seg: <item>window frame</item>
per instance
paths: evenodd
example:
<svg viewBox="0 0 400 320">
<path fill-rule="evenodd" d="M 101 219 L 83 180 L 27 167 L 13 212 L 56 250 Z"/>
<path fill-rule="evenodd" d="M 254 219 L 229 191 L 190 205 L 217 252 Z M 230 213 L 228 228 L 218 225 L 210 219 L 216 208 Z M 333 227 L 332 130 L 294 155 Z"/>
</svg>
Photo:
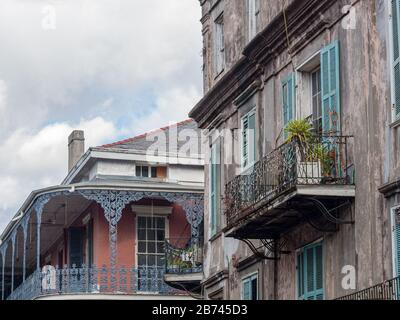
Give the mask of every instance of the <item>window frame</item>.
<svg viewBox="0 0 400 320">
<path fill-rule="evenodd" d="M 250 273 L 241 278 L 241 300 L 246 301 L 255 301 L 259 300 L 260 295 L 259 290 L 260 290 L 259 279 L 259 273 L 260 272 L 256 271 L 252 273 Z M 244 300 L 244 285 L 246 281 L 250 282 L 250 285 L 255 278 L 256 280 L 257 287 L 256 290 L 256 299 Z M 252 295 L 252 290 L 250 292 Z"/>
<path fill-rule="evenodd" d="M 306 300 L 305 297 L 308 293 L 305 292 L 306 289 L 304 279 L 304 264 L 302 265 L 302 273 L 303 271 L 302 278 L 304 288 L 302 296 L 300 296 L 300 288 L 298 287 L 299 281 L 299 269 L 300 267 L 298 263 L 298 257 L 302 252 L 304 258 L 304 253 L 309 249 L 314 248 L 321 245 L 322 251 L 322 298 L 324 301 L 325 297 L 325 283 L 326 279 L 325 274 L 325 248 L 324 239 L 320 239 L 315 241 L 296 250 L 295 260 L 296 266 L 296 274 L 295 278 L 296 288 L 296 299 L 301 301 Z M 304 260 L 302 262 L 304 263 Z"/>
<path fill-rule="evenodd" d="M 241 166 L 242 173 L 252 168 L 257 161 L 257 110 L 257 106 L 253 106 L 250 110 L 243 115 L 241 116 L 240 121 L 241 121 L 240 125 L 241 131 L 240 144 Z M 247 122 L 251 116 L 254 116 L 255 125 L 253 139 L 254 137 L 253 156 L 253 161 L 250 161 L 250 157 L 251 151 L 248 136 L 247 139 L 247 157 L 248 157 L 247 161 L 248 161 L 247 165 L 245 165 L 245 160 L 243 150 L 244 152 L 244 141 L 243 137 L 244 133 L 244 124 L 245 118 L 247 118 Z M 246 129 L 249 130 L 251 129 Z"/>
<path fill-rule="evenodd" d="M 226 60 L 225 45 L 225 37 L 224 14 L 222 11 L 214 21 L 214 73 L 216 78 L 224 71 L 225 67 Z"/>
<path fill-rule="evenodd" d="M 135 164 L 135 177 L 139 178 L 143 178 L 148 179 L 146 178 L 153 179 L 161 179 L 157 177 L 157 168 L 162 167 L 160 166 L 155 166 L 144 164 Z M 143 169 L 143 168 L 147 167 L 148 173 L 148 175 L 147 176 L 139 175 L 137 175 L 137 171 L 140 166 L 141 173 L 142 175 Z M 154 178 L 152 175 L 152 170 L 155 169 L 156 171 L 156 175 Z"/>
<path fill-rule="evenodd" d="M 169 238 L 169 221 L 168 217 L 161 215 L 151 215 L 143 213 L 137 213 L 135 219 L 135 248 L 134 246 L 135 254 L 135 266 L 136 268 L 143 267 L 142 265 L 139 265 L 139 256 L 138 258 L 139 252 L 139 247 L 138 249 L 139 243 L 139 218 L 163 218 L 164 220 L 164 228 L 165 238 L 164 240 Z M 148 254 L 147 250 L 147 246 L 146 249 L 146 255 Z M 149 267 L 148 263 L 145 267 Z M 146 245 L 147 243 L 147 237 L 146 239 Z M 147 227 L 146 225 L 146 229 L 147 231 Z M 157 267 L 157 263 L 156 261 L 156 265 Z"/>
</svg>

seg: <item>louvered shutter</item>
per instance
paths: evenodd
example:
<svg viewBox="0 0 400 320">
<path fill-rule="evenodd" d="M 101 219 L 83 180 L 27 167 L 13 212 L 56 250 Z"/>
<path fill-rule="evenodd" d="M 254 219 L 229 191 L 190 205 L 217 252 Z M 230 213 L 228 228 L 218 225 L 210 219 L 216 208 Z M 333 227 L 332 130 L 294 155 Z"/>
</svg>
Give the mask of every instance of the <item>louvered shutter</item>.
<svg viewBox="0 0 400 320">
<path fill-rule="evenodd" d="M 249 163 L 248 144 L 248 140 L 249 126 L 248 118 L 246 115 L 242 120 L 242 164 L 243 168 L 247 168 L 247 167 Z"/>
<path fill-rule="evenodd" d="M 396 275 L 394 276 L 400 277 L 400 208 L 394 210 L 394 247 L 395 245 L 394 252 L 394 258 L 396 265 L 395 264 Z"/>
<path fill-rule="evenodd" d="M 305 256 L 306 262 L 305 260 L 306 278 L 306 292 L 307 292 L 306 296 L 307 300 L 314 300 L 314 296 L 313 293 L 315 290 L 315 264 L 314 249 L 315 248 L 311 247 L 305 250 Z"/>
<path fill-rule="evenodd" d="M 248 143 L 249 146 L 248 151 L 248 155 L 249 165 L 251 165 L 255 163 L 256 155 L 256 144 L 255 146 L 256 140 L 256 120 L 255 113 L 251 112 L 248 117 L 249 140 Z"/>
<path fill-rule="evenodd" d="M 217 195 L 217 148 L 216 144 L 213 144 L 211 148 L 210 165 L 210 226 L 211 236 L 215 235 L 217 231 L 217 200 L 218 202 Z"/>
<path fill-rule="evenodd" d="M 394 84 L 393 82 L 394 96 L 394 112 L 395 120 L 400 119 L 400 0 L 392 0 L 392 23 L 393 45 L 393 78 Z"/>
<path fill-rule="evenodd" d="M 243 288 L 242 287 L 243 292 L 243 296 L 242 299 L 245 300 L 251 300 L 251 282 L 248 278 L 247 280 L 244 280 L 242 284 Z"/>
<path fill-rule="evenodd" d="M 318 245 L 314 247 L 315 272 L 315 299 L 318 300 L 323 300 L 324 296 L 324 292 L 323 267 L 323 253 L 322 244 L 318 244 Z"/>
<path fill-rule="evenodd" d="M 285 130 L 285 129 L 289 122 L 295 118 L 295 79 L 294 74 L 292 74 L 282 83 L 283 101 L 283 123 L 284 135 L 285 139 L 287 138 L 287 134 Z"/>
<path fill-rule="evenodd" d="M 340 71 L 339 44 L 340 42 L 336 41 L 321 50 L 321 73 L 322 95 L 323 132 L 328 133 L 338 134 L 340 131 Z"/>
</svg>

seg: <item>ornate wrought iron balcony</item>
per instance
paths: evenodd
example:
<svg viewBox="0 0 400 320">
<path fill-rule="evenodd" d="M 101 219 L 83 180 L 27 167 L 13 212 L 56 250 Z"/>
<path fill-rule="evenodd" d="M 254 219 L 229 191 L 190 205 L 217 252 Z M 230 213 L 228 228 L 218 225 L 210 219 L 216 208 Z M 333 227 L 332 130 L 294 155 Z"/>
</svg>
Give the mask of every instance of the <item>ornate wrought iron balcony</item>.
<svg viewBox="0 0 400 320">
<path fill-rule="evenodd" d="M 168 286 L 164 281 L 164 268 L 156 267 L 143 267 L 110 269 L 105 266 L 98 268 L 94 266 L 90 268 L 83 266 L 80 268 L 63 268 L 63 269 L 48 267 L 42 270 L 33 272 L 7 299 L 10 300 L 29 300 L 45 296 L 71 294 L 125 294 L 129 295 L 142 294 L 177 295 L 183 292 Z"/>
<path fill-rule="evenodd" d="M 382 283 L 366 289 L 337 299 L 338 300 L 400 300 L 400 277 L 399 277 L 386 281 Z"/>
<path fill-rule="evenodd" d="M 177 239 L 166 239 L 165 244 L 165 257 L 166 267 L 164 279 L 167 283 L 176 288 L 180 289 L 184 289 L 195 293 L 199 293 L 201 289 L 200 282 L 202 280 L 203 264 L 203 246 L 202 248 L 203 240 L 200 238 L 195 239 L 185 238 L 181 238 Z"/>
<path fill-rule="evenodd" d="M 313 138 L 311 143 L 303 144 L 293 141 L 284 144 L 266 156 L 243 174 L 237 176 L 226 185 L 224 200 L 224 209 L 227 219 L 228 228 L 236 227 L 238 223 L 248 221 L 252 214 L 264 214 L 269 206 L 276 208 L 272 203 L 279 199 L 279 205 L 285 202 L 299 200 L 297 196 L 301 193 L 305 196 L 324 196 L 347 195 L 341 187 L 354 185 L 354 174 L 353 155 L 351 151 L 353 147 L 353 138 L 348 136 L 319 136 Z M 279 209 L 289 211 L 290 207 L 286 208 Z M 261 235 L 255 235 L 254 238 L 261 238 Z M 297 194 L 292 193 L 297 191 Z"/>
</svg>

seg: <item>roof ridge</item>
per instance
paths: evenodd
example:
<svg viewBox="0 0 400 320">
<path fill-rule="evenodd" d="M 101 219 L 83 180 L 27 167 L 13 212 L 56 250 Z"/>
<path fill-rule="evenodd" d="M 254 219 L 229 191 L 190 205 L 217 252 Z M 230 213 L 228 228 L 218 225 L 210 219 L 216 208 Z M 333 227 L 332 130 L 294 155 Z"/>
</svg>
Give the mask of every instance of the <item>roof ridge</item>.
<svg viewBox="0 0 400 320">
<path fill-rule="evenodd" d="M 188 123 L 194 122 L 194 120 L 192 119 L 187 119 L 182 121 L 166 126 L 150 131 L 147 132 L 127 139 L 122 140 L 112 143 L 99 146 L 97 147 L 100 148 L 112 148 L 112 147 L 124 144 L 135 141 L 142 138 L 146 137 L 147 135 L 154 134 L 158 132 L 164 131 L 174 126 L 179 126 Z"/>
</svg>

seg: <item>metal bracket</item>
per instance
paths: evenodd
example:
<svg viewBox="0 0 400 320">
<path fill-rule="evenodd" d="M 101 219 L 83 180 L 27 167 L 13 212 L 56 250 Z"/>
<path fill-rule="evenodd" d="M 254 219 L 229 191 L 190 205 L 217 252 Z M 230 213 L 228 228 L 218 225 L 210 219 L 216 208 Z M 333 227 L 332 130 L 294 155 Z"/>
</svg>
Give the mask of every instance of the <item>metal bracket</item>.
<svg viewBox="0 0 400 320">
<path fill-rule="evenodd" d="M 287 244 L 287 238 L 282 237 L 278 239 L 260 239 L 261 245 L 257 247 L 251 240 L 247 239 L 238 239 L 245 243 L 250 249 L 254 254 L 257 257 L 264 260 L 279 260 L 281 255 L 290 254 L 292 252 L 283 250 L 283 249 Z"/>
</svg>

